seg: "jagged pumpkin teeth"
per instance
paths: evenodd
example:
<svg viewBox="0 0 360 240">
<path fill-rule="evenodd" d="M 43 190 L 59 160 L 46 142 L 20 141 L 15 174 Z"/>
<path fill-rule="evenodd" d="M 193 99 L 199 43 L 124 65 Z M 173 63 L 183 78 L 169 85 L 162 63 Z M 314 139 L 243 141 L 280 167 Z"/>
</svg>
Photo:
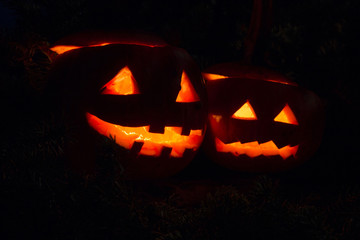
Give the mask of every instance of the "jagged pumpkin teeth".
<svg viewBox="0 0 360 240">
<path fill-rule="evenodd" d="M 290 146 L 286 146 L 279 149 L 273 141 L 269 141 L 264 143 L 260 143 L 260 144 L 256 141 L 246 143 L 236 142 L 225 144 L 220 139 L 216 138 L 215 140 L 217 151 L 222 152 L 227 152 L 232 153 L 237 156 L 242 155 L 240 154 L 245 154 L 250 157 L 256 157 L 261 155 L 268 156 L 273 156 L 278 155 L 285 159 L 291 156 L 295 156 L 298 148 L 298 145 L 292 147 Z"/>
<path fill-rule="evenodd" d="M 248 172 L 278 172 L 293 168 L 309 160 L 320 144 L 324 123 L 324 109 L 322 100 L 314 93 L 301 87 L 285 76 L 269 69 L 235 63 L 224 63 L 212 66 L 204 70 L 203 76 L 207 85 L 209 108 L 208 118 L 209 126 L 204 148 L 213 161 L 229 169 Z"/>
<path fill-rule="evenodd" d="M 202 130 L 191 130 L 189 136 L 181 135 L 182 127 L 165 127 L 165 130 L 163 134 L 159 133 L 153 133 L 149 132 L 150 126 L 132 127 L 128 127 L 109 123 L 87 112 L 87 118 L 90 125 L 101 134 L 105 136 L 114 136 L 117 144 L 127 149 L 131 149 L 135 141 L 144 143 L 139 154 L 151 156 L 161 156 L 162 147 L 175 148 L 174 153 L 170 154 L 173 157 L 181 157 L 185 149 L 197 150 L 202 140 Z"/>
<path fill-rule="evenodd" d="M 79 114 L 72 114 L 77 123 L 86 126 L 87 131 L 84 135 L 83 143 L 98 144 L 94 139 L 89 140 L 86 136 L 97 136 L 102 135 L 109 138 L 114 138 L 116 143 L 124 154 L 119 160 L 124 167 L 124 175 L 129 178 L 158 178 L 171 176 L 184 168 L 193 159 L 203 140 L 207 114 L 206 93 L 205 84 L 199 68 L 189 54 L 185 50 L 171 46 L 155 36 L 108 32 L 86 32 L 67 37 L 59 41 L 51 50 L 58 54 L 53 54 L 55 58 L 49 82 L 53 84 L 53 89 L 59 92 L 58 96 L 62 98 L 65 111 Z M 78 157 L 74 155 L 73 159 L 77 162 Z"/>
</svg>

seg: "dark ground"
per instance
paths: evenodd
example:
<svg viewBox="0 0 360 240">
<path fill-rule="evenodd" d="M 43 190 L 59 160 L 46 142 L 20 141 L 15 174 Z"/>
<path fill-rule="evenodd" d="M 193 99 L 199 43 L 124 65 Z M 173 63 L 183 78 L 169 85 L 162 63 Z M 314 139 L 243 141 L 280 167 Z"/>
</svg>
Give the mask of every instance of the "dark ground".
<svg viewBox="0 0 360 240">
<path fill-rule="evenodd" d="M 359 129 L 358 124 L 359 40 L 360 4 L 357 0 L 274 1 L 274 21 L 264 54 L 264 64 L 291 77 L 301 85 L 317 93 L 326 103 L 326 124 L 322 143 L 318 151 L 309 162 L 294 170 L 280 174 L 248 174 L 231 172 L 212 164 L 201 151 L 191 164 L 183 172 L 169 179 L 143 182 L 131 182 L 122 180 L 121 169 L 116 160 L 120 155 L 111 141 L 103 139 L 102 150 L 98 155 L 98 172 L 94 175 L 76 175 L 64 167 L 64 141 L 71 139 L 71 128 L 44 101 L 43 95 L 47 84 L 46 75 L 51 65 L 48 46 L 63 36 L 89 29 L 116 30 L 139 30 L 159 35 L 169 43 L 186 49 L 194 58 L 202 69 L 216 63 L 241 60 L 244 49 L 244 39 L 248 29 L 253 1 L 180 1 L 176 4 L 171 1 L 121 1 L 115 2 L 75 0 L 29 0 L 9 1 L 1 0 L 2 9 L 11 9 L 2 18 L 0 41 L 1 116 L 0 163 L 0 193 L 1 239 L 158 239 L 360 239 L 360 183 L 357 151 Z"/>
</svg>

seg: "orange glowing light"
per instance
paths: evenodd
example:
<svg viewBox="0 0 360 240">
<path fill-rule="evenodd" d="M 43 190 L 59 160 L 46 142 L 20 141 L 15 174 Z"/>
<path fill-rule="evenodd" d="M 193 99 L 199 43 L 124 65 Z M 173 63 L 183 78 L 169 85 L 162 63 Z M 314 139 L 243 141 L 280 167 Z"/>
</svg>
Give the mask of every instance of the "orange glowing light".
<svg viewBox="0 0 360 240">
<path fill-rule="evenodd" d="M 211 114 L 210 116 L 218 123 L 222 120 L 223 117 L 220 115 Z"/>
<path fill-rule="evenodd" d="M 70 51 L 72 50 L 82 48 L 79 46 L 70 46 L 58 45 L 60 46 L 55 46 L 49 49 L 54 52 L 55 52 L 60 55 L 61 54 L 66 53 L 64 52 Z"/>
<path fill-rule="evenodd" d="M 264 79 L 265 81 L 278 83 L 287 85 L 298 86 L 297 83 L 291 81 L 286 79 L 287 80 L 283 79 Z"/>
<path fill-rule="evenodd" d="M 49 49 L 54 52 L 55 52 L 59 55 L 72 50 L 77 49 L 88 47 L 99 47 L 108 45 L 113 44 L 125 44 L 142 46 L 153 47 L 157 47 L 164 46 L 164 44 L 150 44 L 134 41 L 135 42 L 123 41 L 117 41 L 113 42 L 110 42 L 112 43 L 106 42 L 97 44 L 89 45 L 82 45 L 78 46 L 74 45 L 57 45 Z"/>
<path fill-rule="evenodd" d="M 202 73 L 203 76 L 205 80 L 210 81 L 214 81 L 224 79 L 240 78 L 247 79 L 254 79 L 259 80 L 261 79 L 265 81 L 278 83 L 287 85 L 298 86 L 297 83 L 285 78 L 281 78 L 277 79 L 267 77 L 262 75 L 263 74 L 251 73 L 247 73 L 235 74 L 231 76 L 222 75 L 218 74 L 208 73 Z"/>
<path fill-rule="evenodd" d="M 256 141 L 246 143 L 236 142 L 225 144 L 219 139 L 215 137 L 215 142 L 216 148 L 218 152 L 231 152 L 234 156 L 238 156 L 244 154 L 252 158 L 262 155 L 267 156 L 273 156 L 277 155 L 281 156 L 284 160 L 291 156 L 295 157 L 298 149 L 299 145 L 293 146 L 288 145 L 283 147 L 279 149 L 273 141 L 269 141 L 264 143 L 260 143 L 260 144 Z"/>
<path fill-rule="evenodd" d="M 135 141 L 144 143 L 139 153 L 141 155 L 156 156 L 160 156 L 164 147 L 171 148 L 170 157 L 182 157 L 185 149 L 191 149 L 194 151 L 198 149 L 203 139 L 202 130 L 191 130 L 189 136 L 181 135 L 182 127 L 166 126 L 163 134 L 159 133 L 153 133 L 149 132 L 150 126 L 128 127 L 109 123 L 89 113 L 86 114 L 89 125 L 101 134 L 107 137 L 113 136 L 117 144 L 127 149 L 131 149 Z"/>
<path fill-rule="evenodd" d="M 205 73 L 204 73 L 202 74 L 205 79 L 209 81 L 211 81 L 216 80 L 230 78 L 227 76 L 217 74 Z"/>
<path fill-rule="evenodd" d="M 232 116 L 232 118 L 246 120 L 256 120 L 257 118 L 255 112 L 252 107 L 249 101 L 248 101 L 240 107 Z"/>
<path fill-rule="evenodd" d="M 126 65 L 125 67 L 121 69 L 115 77 L 103 86 L 102 94 L 117 95 L 124 95 L 139 94 L 140 92 L 138 89 L 137 83 L 130 70 Z"/>
<path fill-rule="evenodd" d="M 102 44 L 98 44 L 86 46 L 79 46 L 65 45 L 61 45 L 55 46 L 51 48 L 50 49 L 50 50 L 55 52 L 59 55 L 72 50 L 81 48 L 86 47 L 92 47 L 105 46 L 111 44 L 109 43 L 100 43 Z"/>
<path fill-rule="evenodd" d="M 195 102 L 200 101 L 200 99 L 193 86 L 185 71 L 182 72 L 181 83 L 181 88 L 177 96 L 176 101 L 177 102 Z"/>
<path fill-rule="evenodd" d="M 274 119 L 274 121 L 279 122 L 285 123 L 289 124 L 298 125 L 297 119 L 296 118 L 294 114 L 288 104 L 286 104 L 286 105 L 282 110 Z"/>
</svg>

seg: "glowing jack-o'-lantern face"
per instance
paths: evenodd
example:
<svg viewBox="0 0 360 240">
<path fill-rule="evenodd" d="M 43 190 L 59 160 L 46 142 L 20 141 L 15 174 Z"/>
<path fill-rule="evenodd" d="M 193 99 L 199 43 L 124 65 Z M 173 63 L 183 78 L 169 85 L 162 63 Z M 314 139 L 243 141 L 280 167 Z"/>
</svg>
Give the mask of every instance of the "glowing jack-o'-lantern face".
<svg viewBox="0 0 360 240">
<path fill-rule="evenodd" d="M 201 144 L 203 137 L 203 129 L 191 129 L 189 135 L 182 135 L 182 127 L 176 126 L 164 126 L 164 133 L 155 133 L 149 132 L 150 126 L 151 125 L 135 127 L 131 127 L 114 124 L 104 121 L 94 115 L 87 113 L 87 119 L 91 127 L 103 135 L 108 136 L 114 136 L 117 144 L 127 149 L 131 149 L 136 141 L 143 143 L 139 155 L 160 156 L 164 147 L 171 148 L 170 157 L 182 157 L 185 149 L 189 149 L 196 150 Z M 114 95 L 125 95 L 140 94 L 136 81 L 127 65 L 111 80 L 102 87 L 101 94 Z M 176 98 L 176 102 L 183 103 L 199 102 L 200 100 L 189 79 L 185 72 L 183 71 L 180 84 L 181 88 Z"/>
<path fill-rule="evenodd" d="M 80 109 L 76 114 L 83 116 L 88 125 L 99 134 L 114 138 L 117 144 L 126 152 L 126 157 L 121 161 L 125 168 L 125 174 L 130 178 L 152 178 L 169 176 L 181 170 L 191 161 L 203 140 L 206 120 L 206 103 L 204 82 L 198 67 L 184 50 L 169 46 L 163 43 L 142 41 L 116 41 L 112 38 L 112 42 L 108 40 L 94 41 L 86 46 L 79 46 L 68 43 L 55 46 L 53 50 L 61 54 L 53 68 L 53 78 L 57 78 L 59 85 L 63 85 L 65 97 L 69 108 Z M 63 82 L 67 81 L 69 85 Z"/>
<path fill-rule="evenodd" d="M 256 157 L 261 155 L 268 156 L 274 156 L 278 155 L 285 159 L 291 156 L 295 157 L 298 149 L 298 145 L 292 146 L 288 145 L 281 148 L 278 148 L 272 140 L 262 143 L 255 141 L 243 143 L 239 141 L 226 144 L 222 142 L 219 138 L 215 138 L 215 144 L 217 152 L 229 152 L 237 156 L 243 154 L 245 154 L 250 157 Z M 247 100 L 232 116 L 232 118 L 242 120 L 257 120 L 256 115 L 252 107 Z M 288 124 L 299 125 L 293 113 L 287 104 L 281 111 L 274 119 L 275 122 L 278 122 Z M 211 115 L 211 118 L 218 122 L 221 120 L 221 117 L 217 115 Z M 216 124 L 211 119 L 212 125 Z"/>
<path fill-rule="evenodd" d="M 315 94 L 299 87 L 294 83 L 277 73 L 261 68 L 245 67 L 229 64 L 223 64 L 207 69 L 203 75 L 207 82 L 207 88 L 209 99 L 209 114 L 208 119 L 210 127 L 206 147 L 214 161 L 226 167 L 237 170 L 255 172 L 274 172 L 289 169 L 307 160 L 316 149 L 319 144 L 322 130 L 322 113 L 321 102 Z"/>
</svg>

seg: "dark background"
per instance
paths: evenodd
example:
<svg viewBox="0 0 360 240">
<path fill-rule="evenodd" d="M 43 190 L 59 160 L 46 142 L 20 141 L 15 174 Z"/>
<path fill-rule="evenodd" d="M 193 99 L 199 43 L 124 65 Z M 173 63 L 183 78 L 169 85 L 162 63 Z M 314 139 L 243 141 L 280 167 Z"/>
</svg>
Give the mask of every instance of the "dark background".
<svg viewBox="0 0 360 240">
<path fill-rule="evenodd" d="M 286 173 L 258 175 L 234 173 L 211 164 L 202 152 L 184 172 L 170 179 L 152 182 L 126 182 L 121 177 L 121 167 L 116 163 L 117 153 L 111 141 L 104 140 L 103 152 L 99 153 L 99 170 L 97 174 L 75 174 L 64 167 L 64 142 L 71 138 L 71 130 L 44 101 L 47 82 L 46 75 L 51 65 L 49 46 L 62 37 L 86 30 L 134 30 L 158 35 L 171 44 L 186 49 L 202 69 L 217 63 L 242 60 L 244 52 L 244 40 L 248 31 L 253 1 L 147 1 L 24 0 L 12 1 L 1 0 L 0 5 L 0 91 L 2 115 L 0 148 L 1 166 L 1 221 L 5 223 L 1 230 L 4 237 L 45 237 L 49 239 L 88 239 L 93 238 L 156 239 L 231 239 L 233 235 L 247 239 L 289 238 L 300 239 L 355 239 L 360 236 L 360 204 L 358 142 L 359 44 L 360 3 L 355 0 L 336 1 L 332 0 L 297 1 L 273 0 L 273 24 L 260 58 L 263 65 L 283 73 L 320 96 L 325 103 L 326 119 L 323 141 L 316 155 L 304 166 Z"/>
</svg>

